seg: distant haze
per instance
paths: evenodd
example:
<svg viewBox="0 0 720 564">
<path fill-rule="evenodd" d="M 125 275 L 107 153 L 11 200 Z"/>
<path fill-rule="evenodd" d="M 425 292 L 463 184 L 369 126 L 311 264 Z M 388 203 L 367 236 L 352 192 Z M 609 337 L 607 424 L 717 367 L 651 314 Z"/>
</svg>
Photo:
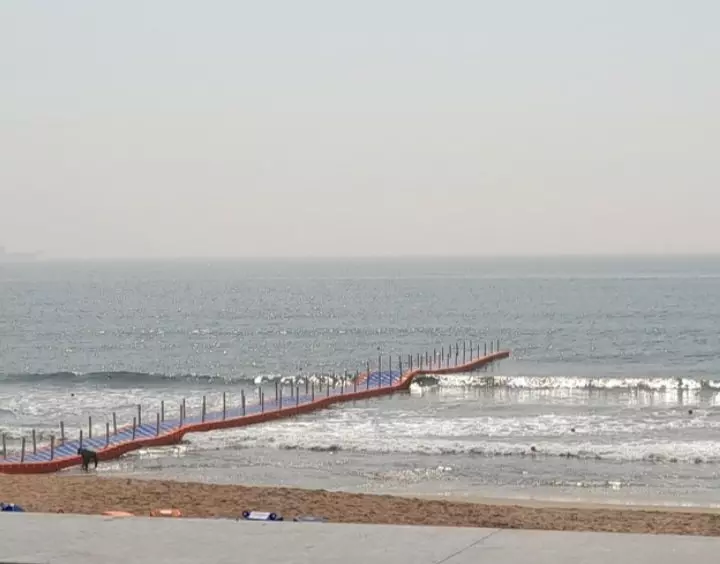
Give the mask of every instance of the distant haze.
<svg viewBox="0 0 720 564">
<path fill-rule="evenodd" d="M 0 245 L 17 252 L 41 250 L 49 257 L 162 257 L 444 255 L 604 253 L 720 253 L 720 2 L 652 0 L 581 2 L 569 0 L 450 1 L 394 0 L 357 2 L 269 0 L 263 2 L 163 0 L 126 2 L 7 0 L 0 5 Z"/>
</svg>

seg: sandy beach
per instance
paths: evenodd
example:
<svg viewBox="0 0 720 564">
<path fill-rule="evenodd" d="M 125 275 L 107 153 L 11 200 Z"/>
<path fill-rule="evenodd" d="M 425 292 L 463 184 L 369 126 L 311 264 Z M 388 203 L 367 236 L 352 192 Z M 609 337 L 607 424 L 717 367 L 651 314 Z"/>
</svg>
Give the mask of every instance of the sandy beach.
<svg viewBox="0 0 720 564">
<path fill-rule="evenodd" d="M 720 515 L 716 510 L 652 509 L 632 509 L 595 506 L 570 507 L 557 504 L 514 504 L 493 500 L 483 503 L 476 503 L 271 487 L 252 487 L 153 480 L 102 478 L 92 475 L 85 476 L 20 476 L 0 475 L 0 501 L 20 504 L 28 511 L 97 514 L 110 510 L 131 512 L 137 515 L 147 515 L 154 508 L 177 508 L 187 517 L 212 517 L 235 518 L 244 510 L 274 511 L 289 519 L 302 515 L 322 516 L 333 522 L 398 524 L 560 530 L 678 534 L 720 536 Z"/>
</svg>

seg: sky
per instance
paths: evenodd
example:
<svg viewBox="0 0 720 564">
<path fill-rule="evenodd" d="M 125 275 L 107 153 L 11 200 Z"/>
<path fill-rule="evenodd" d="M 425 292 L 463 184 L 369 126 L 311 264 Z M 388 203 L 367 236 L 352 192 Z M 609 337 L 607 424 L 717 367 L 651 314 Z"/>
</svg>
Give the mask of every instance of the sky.
<svg viewBox="0 0 720 564">
<path fill-rule="evenodd" d="M 672 254 L 720 252 L 720 1 L 610 0 L 594 2 L 571 0 L 434 0 L 295 1 L 169 0 L 105 2 L 90 0 L 4 0 L 0 5 L 0 244 L 14 251 L 39 251 L 56 258 L 259 257 L 443 255 Z"/>
</svg>

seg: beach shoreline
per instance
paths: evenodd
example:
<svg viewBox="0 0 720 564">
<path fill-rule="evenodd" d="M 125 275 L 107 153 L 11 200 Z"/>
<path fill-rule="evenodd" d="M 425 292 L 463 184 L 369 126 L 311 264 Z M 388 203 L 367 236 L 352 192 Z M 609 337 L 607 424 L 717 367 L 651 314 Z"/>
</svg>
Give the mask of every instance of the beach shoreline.
<svg viewBox="0 0 720 564">
<path fill-rule="evenodd" d="M 19 504 L 28 511 L 58 513 L 100 514 L 106 511 L 125 511 L 138 515 L 148 515 L 152 509 L 178 508 L 185 517 L 224 518 L 238 518 L 244 510 L 277 512 L 287 519 L 307 515 L 325 518 L 331 522 L 479 527 L 498 528 L 619 532 L 720 536 L 720 508 L 645 506 L 617 506 L 581 503 L 507 499 L 442 499 L 413 496 L 362 494 L 293 488 L 246 486 L 129 478 L 100 477 L 91 473 L 87 475 L 0 475 L 0 501 Z"/>
<path fill-rule="evenodd" d="M 604 501 L 561 499 L 543 499 L 511 497 L 500 497 L 477 495 L 462 496 L 453 494 L 448 495 L 442 494 L 395 494 L 399 497 L 404 497 L 428 500 L 446 501 L 454 503 L 465 503 L 479 505 L 506 506 L 514 506 L 539 509 L 572 509 L 595 510 L 649 511 L 695 513 L 720 514 L 720 506 L 688 505 L 661 503 L 656 504 L 631 502 L 627 503 L 622 503 L 614 501 Z"/>
</svg>

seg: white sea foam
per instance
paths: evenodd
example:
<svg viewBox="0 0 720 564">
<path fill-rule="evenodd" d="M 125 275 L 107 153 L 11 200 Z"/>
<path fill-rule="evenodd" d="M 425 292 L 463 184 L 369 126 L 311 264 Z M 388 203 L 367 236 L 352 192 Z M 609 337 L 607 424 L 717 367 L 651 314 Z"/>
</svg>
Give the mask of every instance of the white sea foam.
<svg viewBox="0 0 720 564">
<path fill-rule="evenodd" d="M 321 417 L 274 422 L 240 431 L 227 431 L 213 435 L 192 437 L 193 448 L 264 448 L 326 452 L 340 451 L 379 454 L 394 454 L 494 456 L 546 456 L 625 461 L 720 462 L 720 443 L 701 437 L 702 433 L 718 433 L 720 421 L 702 416 L 682 418 L 658 417 L 651 413 L 633 420 L 621 419 L 613 416 L 579 415 L 566 416 L 549 414 L 519 417 L 485 416 L 445 419 L 424 417 L 408 414 L 392 418 L 381 418 L 369 411 L 359 410 L 336 410 Z M 680 441 L 674 437 L 692 436 L 697 438 Z"/>
<path fill-rule="evenodd" d="M 356 373 L 347 373 L 327 374 L 317 373 L 292 375 L 270 374 L 257 376 L 254 380 L 255 385 L 260 385 L 277 381 L 283 386 L 295 386 L 307 383 L 324 384 L 328 383 L 332 386 L 338 385 L 343 382 L 352 382 L 356 377 Z"/>
<path fill-rule="evenodd" d="M 468 387 L 480 387 L 537 390 L 566 389 L 601 390 L 692 391 L 698 391 L 703 389 L 720 391 L 720 380 L 697 379 L 678 377 L 637 377 L 621 378 L 605 377 L 601 378 L 560 376 L 529 376 L 507 375 L 490 375 L 484 374 L 463 374 L 425 375 L 417 378 L 413 385 L 416 391 L 425 387 L 457 388 Z"/>
</svg>

